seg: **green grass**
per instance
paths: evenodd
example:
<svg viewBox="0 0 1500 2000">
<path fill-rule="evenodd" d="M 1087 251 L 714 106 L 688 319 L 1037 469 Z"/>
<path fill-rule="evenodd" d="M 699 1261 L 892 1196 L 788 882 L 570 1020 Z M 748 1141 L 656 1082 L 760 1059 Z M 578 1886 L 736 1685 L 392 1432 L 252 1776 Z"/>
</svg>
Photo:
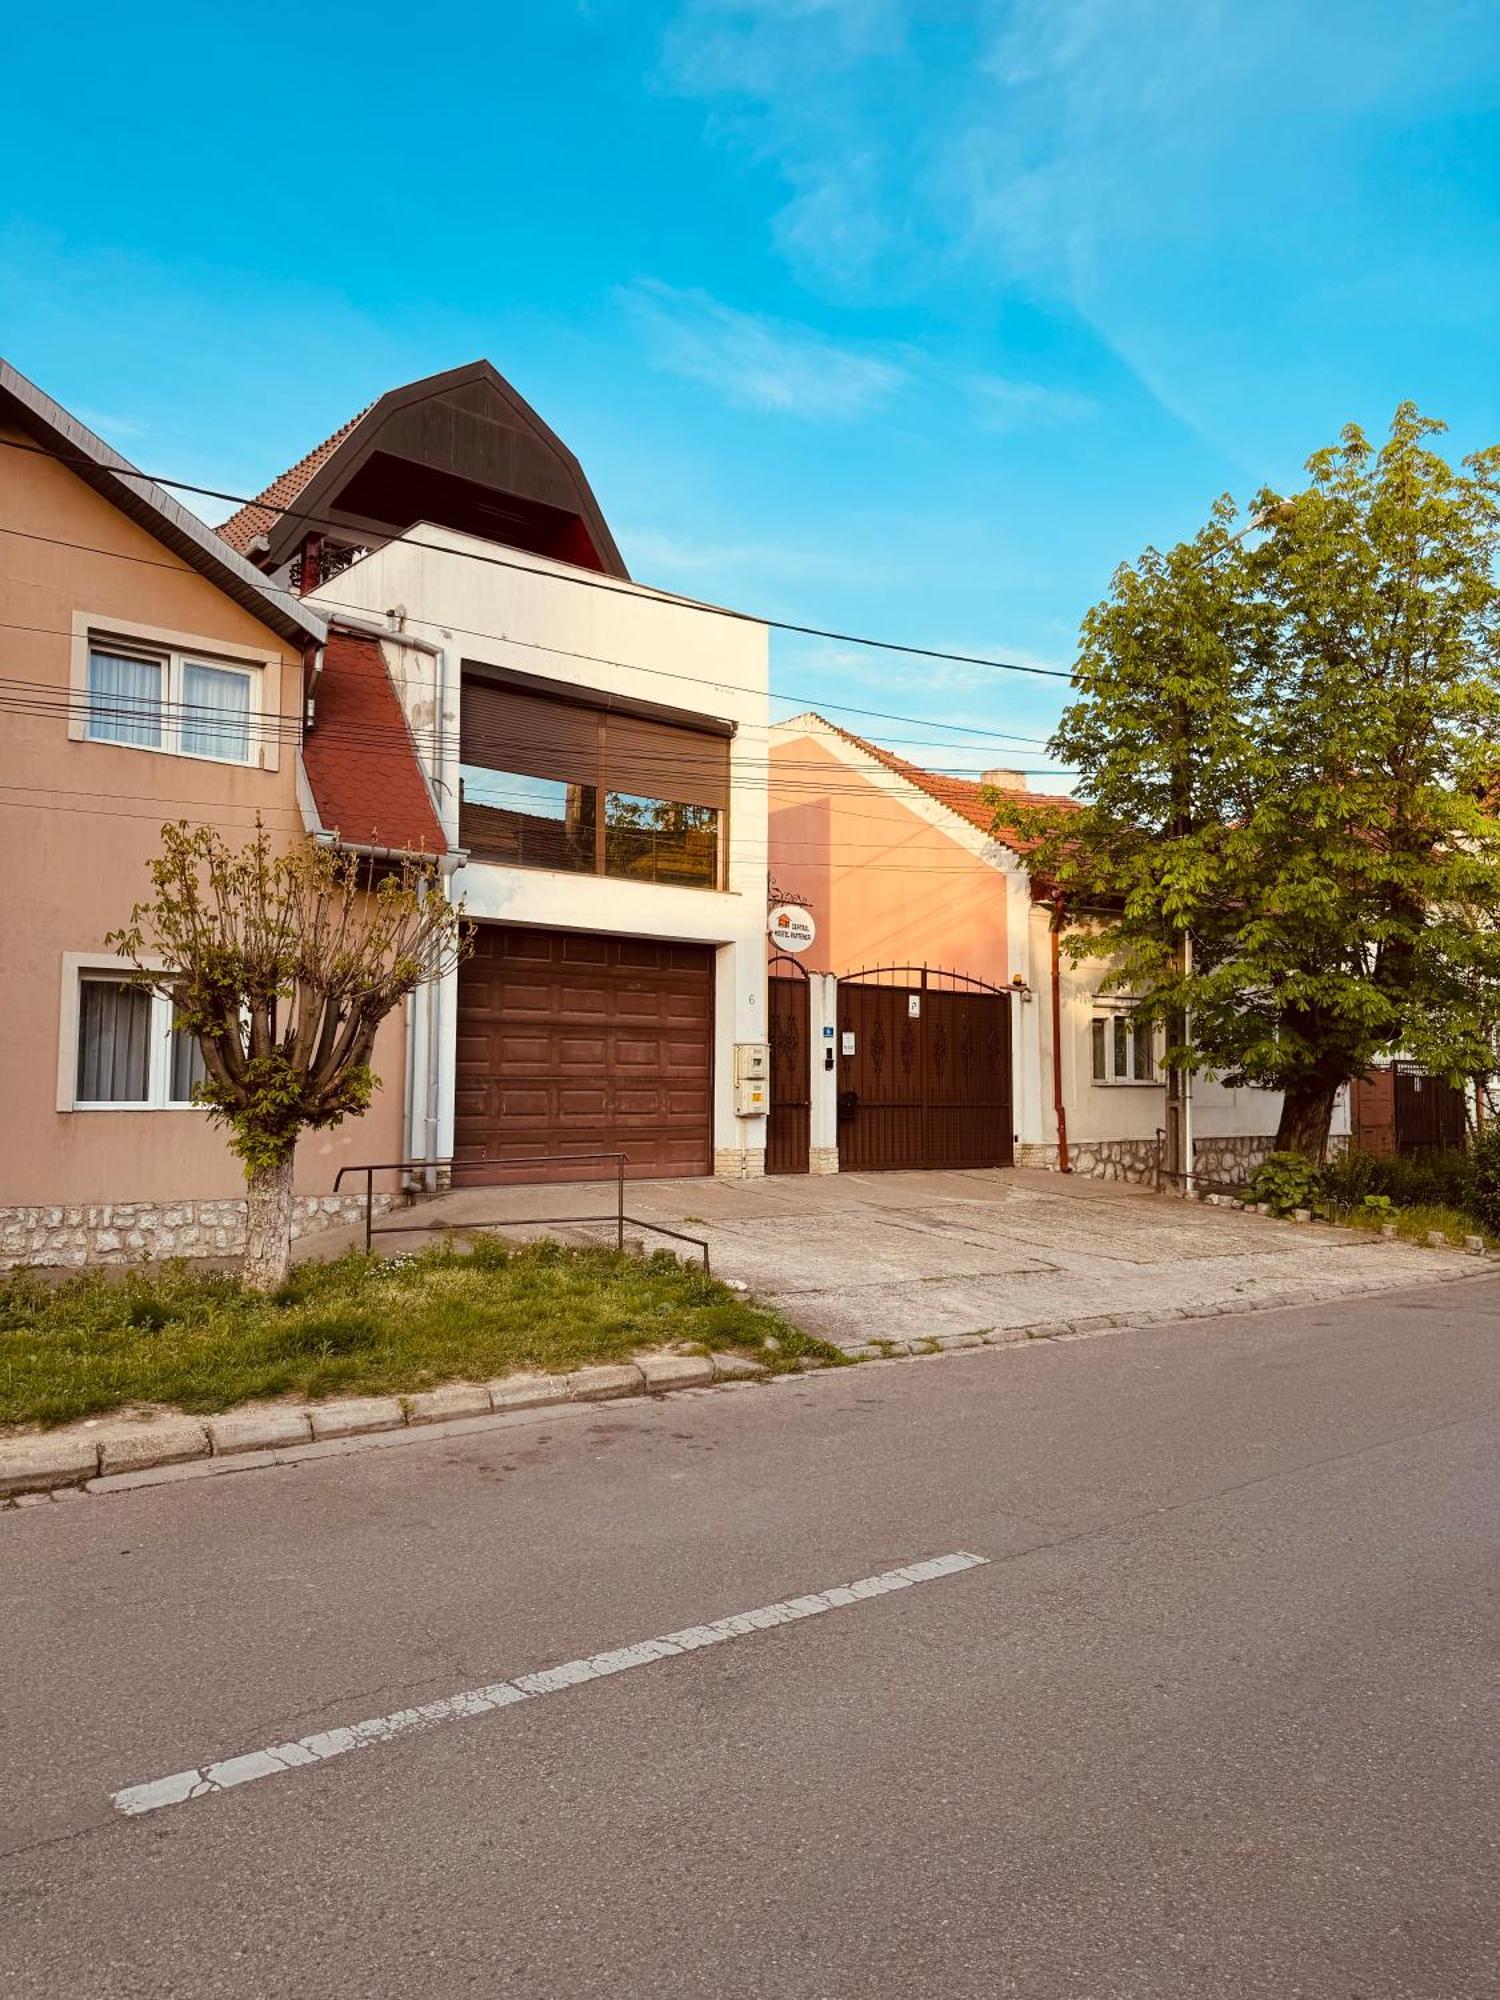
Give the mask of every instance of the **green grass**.
<svg viewBox="0 0 1500 2000">
<path fill-rule="evenodd" d="M 165 1405 L 200 1414 L 219 1411 L 249 1399 L 413 1392 L 450 1380 L 486 1380 L 520 1368 L 556 1371 L 627 1358 L 638 1349 L 669 1344 L 749 1350 L 775 1371 L 791 1369 L 805 1356 L 836 1363 L 839 1351 L 791 1326 L 780 1314 L 703 1277 L 665 1252 L 644 1259 L 541 1241 L 514 1250 L 482 1237 L 469 1253 L 444 1245 L 392 1264 L 361 1255 L 297 1267 L 284 1291 L 270 1299 L 248 1292 L 230 1275 L 201 1274 L 175 1262 L 115 1276 L 95 1272 L 54 1284 L 20 1271 L 0 1281 L 0 1425 L 61 1423 L 133 1405 Z"/>
<path fill-rule="evenodd" d="M 1357 1208 L 1330 1210 L 1330 1219 L 1342 1225 L 1378 1232 L 1382 1224 L 1394 1224 L 1399 1238 L 1425 1246 L 1429 1232 L 1439 1231 L 1456 1247 L 1461 1247 L 1466 1236 L 1481 1235 L 1488 1248 L 1496 1248 L 1496 1241 L 1471 1214 L 1461 1209 L 1441 1204 L 1419 1204 L 1380 1212 Z"/>
</svg>

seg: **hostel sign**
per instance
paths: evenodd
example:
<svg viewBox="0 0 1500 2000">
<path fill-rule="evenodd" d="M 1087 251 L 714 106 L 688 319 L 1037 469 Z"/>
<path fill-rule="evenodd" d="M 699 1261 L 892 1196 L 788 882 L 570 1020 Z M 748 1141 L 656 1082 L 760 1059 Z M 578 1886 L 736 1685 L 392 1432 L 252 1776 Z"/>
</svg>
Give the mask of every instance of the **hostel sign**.
<svg viewBox="0 0 1500 2000">
<path fill-rule="evenodd" d="M 792 904 L 778 904 L 770 910 L 767 920 L 767 934 L 776 948 L 791 954 L 801 953 L 815 941 L 816 929 L 812 914 L 804 907 Z"/>
</svg>

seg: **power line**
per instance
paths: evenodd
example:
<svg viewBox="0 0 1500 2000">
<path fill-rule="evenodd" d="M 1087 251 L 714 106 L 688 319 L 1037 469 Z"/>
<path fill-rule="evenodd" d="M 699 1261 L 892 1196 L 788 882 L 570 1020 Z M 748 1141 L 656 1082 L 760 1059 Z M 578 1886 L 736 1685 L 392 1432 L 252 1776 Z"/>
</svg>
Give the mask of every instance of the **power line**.
<svg viewBox="0 0 1500 2000">
<path fill-rule="evenodd" d="M 1071 672 L 837 631 L 737 610 L 674 593 L 621 583 L 586 571 L 542 569 L 518 561 L 443 544 L 423 543 L 423 548 L 488 565 L 638 599 L 644 591 L 685 608 L 793 634 L 928 659 L 1038 677 L 1072 681 Z M 212 498 L 241 507 L 258 507 L 284 518 L 321 522 L 326 527 L 324 517 L 291 507 L 279 507 L 256 496 L 242 496 L 177 479 L 144 473 L 122 461 L 102 468 L 97 460 L 15 440 L 0 439 L 0 445 L 50 458 L 59 463 L 96 473 L 102 470 L 168 489 Z"/>
<path fill-rule="evenodd" d="M 0 694 L 0 704 L 18 712 L 115 715 L 124 720 L 159 716 L 166 722 L 197 721 L 225 730 L 225 712 L 208 705 L 149 698 L 140 702 L 129 696 L 99 696 L 17 676 L 0 676 L 0 686 L 25 691 L 9 697 Z M 233 726 L 260 740 L 296 746 L 321 738 L 383 755 L 412 746 L 433 750 L 455 732 L 407 724 L 401 733 L 372 724 L 337 721 L 314 722 L 306 731 L 295 713 L 280 711 L 231 717 Z M 992 768 L 1003 768 L 1016 776 L 1061 778 L 1073 774 L 1059 767 L 917 765 L 909 758 L 895 760 L 927 775 L 977 782 Z M 675 745 L 671 750 L 634 752 L 632 762 L 658 763 L 665 772 L 679 767 L 717 769 L 719 760 L 706 752 Z M 779 771 L 823 769 L 820 765 L 788 758 L 750 757 L 742 748 L 733 760 L 742 772 L 746 762 Z M 878 761 L 836 767 L 842 772 L 853 770 L 868 775 L 900 776 L 888 764 Z M 533 737 L 527 746 L 560 754 L 570 747 L 565 741 Z M 0 621 L 0 629 L 17 629 L 71 636 L 64 628 L 13 626 Z M 773 729 L 784 725 L 747 724 L 744 729 Z"/>
<path fill-rule="evenodd" d="M 512 645 L 587 662 L 617 667 L 621 670 L 711 688 L 724 694 L 745 692 L 733 682 L 594 655 L 413 615 L 413 622 L 495 644 Z M 1045 740 L 986 730 L 978 730 L 928 717 L 909 716 L 816 696 L 787 692 L 770 695 L 770 699 L 795 703 L 806 702 L 818 708 L 933 729 L 945 729 L 956 735 L 1044 747 Z M 0 524 L 2 534 L 181 574 L 179 564 Z M 367 607 L 324 599 L 320 611 L 346 611 L 366 620 L 372 615 Z M 359 636 L 396 641 L 400 634 L 363 628 Z M 5 629 L 47 631 L 58 628 L 11 625 Z M 8 578 L 26 588 L 36 587 L 24 579 Z"/>
<path fill-rule="evenodd" d="M 127 812 L 106 807 L 95 810 L 73 806 L 61 808 L 78 816 L 133 820 L 157 825 L 183 820 L 190 826 L 223 827 L 222 812 L 215 819 L 197 819 L 158 810 L 165 804 L 210 805 L 215 802 L 196 799 L 173 799 L 168 795 L 102 792 L 95 790 L 48 788 L 48 798 L 32 801 L 0 797 L 0 810 L 58 811 L 55 798 L 113 799 L 154 808 L 143 812 Z M 973 869 L 964 865 L 859 861 L 846 866 L 862 874 L 871 871 L 926 877 L 949 875 L 973 877 Z M 254 813 L 263 820 L 271 815 L 291 819 L 300 831 L 303 822 L 294 807 L 240 804 L 222 810 Z M 755 868 L 772 851 L 770 843 L 750 842 L 738 850 L 738 865 Z M 838 851 L 893 852 L 891 843 L 840 843 Z M 0 792 L 45 789 L 39 786 L 0 784 Z M 526 863 L 522 872 L 535 874 L 575 872 L 540 868 Z M 577 871 L 581 879 L 631 880 L 629 876 L 594 877 L 592 871 Z M 487 864 L 483 856 L 474 856 L 475 865 L 522 866 L 514 863 Z M 774 851 L 784 857 L 791 849 L 779 842 Z M 792 869 L 806 864 L 793 858 L 786 863 Z M 825 851 L 820 846 L 806 850 L 821 856 Z M 251 831 L 249 825 L 232 831 Z M 731 860 L 735 857 L 731 839 Z"/>
</svg>

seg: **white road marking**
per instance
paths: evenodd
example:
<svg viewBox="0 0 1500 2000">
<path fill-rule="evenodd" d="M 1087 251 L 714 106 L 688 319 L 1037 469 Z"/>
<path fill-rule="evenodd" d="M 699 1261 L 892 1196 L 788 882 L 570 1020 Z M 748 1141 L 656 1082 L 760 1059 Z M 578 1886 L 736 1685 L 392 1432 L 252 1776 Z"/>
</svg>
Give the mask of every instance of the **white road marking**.
<svg viewBox="0 0 1500 2000">
<path fill-rule="evenodd" d="M 490 1714 L 498 1709 L 689 1652 L 983 1566 L 990 1559 L 970 1553 L 957 1552 L 911 1564 L 841 1586 L 737 1614 L 624 1647 L 460 1693 L 416 1707 L 285 1742 L 124 1789 L 112 1795 L 112 1804 L 127 1816 L 138 1816 L 316 1763 L 447 1722 Z"/>
</svg>

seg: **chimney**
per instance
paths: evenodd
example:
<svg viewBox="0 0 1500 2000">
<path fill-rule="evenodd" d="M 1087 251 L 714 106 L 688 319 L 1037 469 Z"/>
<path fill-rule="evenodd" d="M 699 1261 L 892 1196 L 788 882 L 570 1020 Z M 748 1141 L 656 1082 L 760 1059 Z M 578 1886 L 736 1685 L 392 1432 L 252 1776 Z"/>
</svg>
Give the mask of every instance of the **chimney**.
<svg viewBox="0 0 1500 2000">
<path fill-rule="evenodd" d="M 1025 774 L 1018 771 L 998 768 L 984 771 L 981 775 L 981 781 L 983 785 L 1010 792 L 1025 792 L 1028 788 Z"/>
</svg>

